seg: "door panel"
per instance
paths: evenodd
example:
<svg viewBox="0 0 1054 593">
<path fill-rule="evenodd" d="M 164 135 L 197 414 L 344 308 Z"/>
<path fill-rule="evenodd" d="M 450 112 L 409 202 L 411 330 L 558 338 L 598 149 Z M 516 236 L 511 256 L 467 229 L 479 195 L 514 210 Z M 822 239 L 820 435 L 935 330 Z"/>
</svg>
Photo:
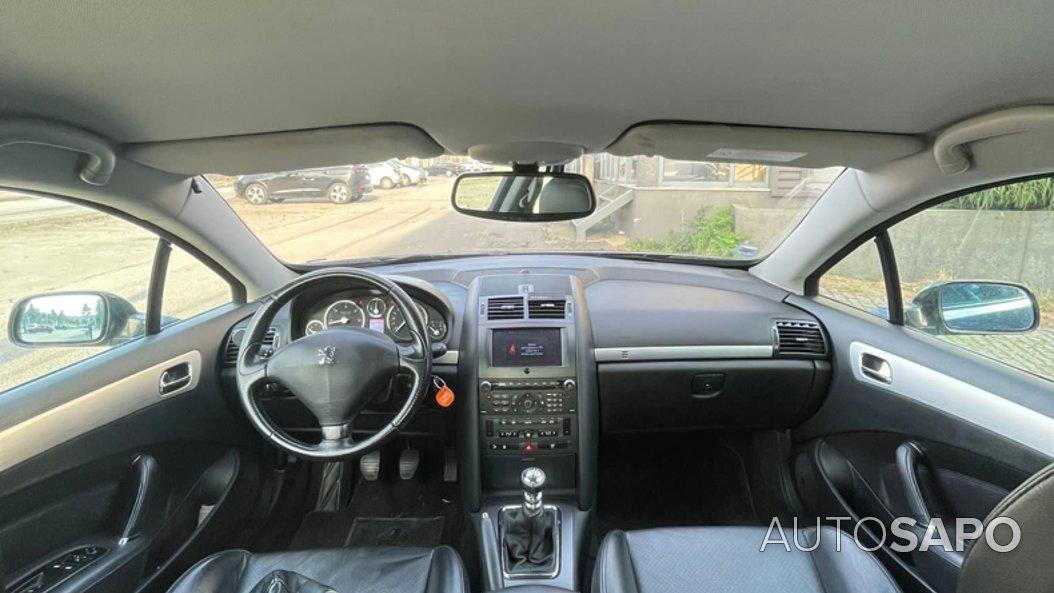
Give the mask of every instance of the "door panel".
<svg viewBox="0 0 1054 593">
<path fill-rule="evenodd" d="M 0 395 L 0 445 L 10 466 L 0 471 L 0 543 L 4 565 L 0 569 L 9 586 L 38 575 L 50 566 L 74 559 L 67 552 L 93 546 L 107 551 L 84 567 L 74 566 L 71 577 L 50 591 L 87 591 L 130 592 L 144 584 L 160 591 L 192 557 L 232 544 L 219 536 L 239 533 L 230 526 L 244 521 L 259 488 L 259 440 L 219 390 L 218 351 L 231 324 L 251 312 L 250 308 L 225 307 L 166 328 L 162 333 L 135 341 Z M 197 377 L 164 397 L 159 393 L 161 376 L 166 369 L 189 359 Z M 36 436 L 41 453 L 26 447 Z M 50 410 L 40 410 L 42 400 L 51 403 Z"/>
<path fill-rule="evenodd" d="M 893 518 L 915 516 L 920 507 L 952 524 L 957 517 L 983 519 L 1002 497 L 1054 458 L 1054 384 L 822 297 L 790 297 L 787 301 L 815 315 L 824 324 L 831 342 L 833 377 L 828 395 L 816 414 L 795 431 L 796 451 L 794 470 L 797 489 L 810 512 L 819 516 L 878 517 L 888 528 Z M 946 593 L 954 590 L 961 558 L 930 553 L 897 553 L 885 546 L 876 553 L 907 591 Z M 904 457 L 915 446 L 919 455 Z M 867 353 L 881 360 L 864 359 Z"/>
</svg>

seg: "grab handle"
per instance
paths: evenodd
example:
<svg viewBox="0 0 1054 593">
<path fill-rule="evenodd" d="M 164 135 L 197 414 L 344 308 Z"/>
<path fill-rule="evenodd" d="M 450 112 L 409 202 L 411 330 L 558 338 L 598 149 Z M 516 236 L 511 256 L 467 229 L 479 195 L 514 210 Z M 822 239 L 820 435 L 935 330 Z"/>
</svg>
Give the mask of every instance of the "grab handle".
<svg viewBox="0 0 1054 593">
<path fill-rule="evenodd" d="M 83 154 L 79 164 L 80 169 L 79 176 L 86 183 L 97 186 L 105 185 L 109 180 L 116 166 L 116 153 L 113 145 L 108 141 L 90 132 L 70 125 L 38 119 L 0 119 L 0 148 L 15 144 L 33 144 L 53 147 Z"/>
</svg>

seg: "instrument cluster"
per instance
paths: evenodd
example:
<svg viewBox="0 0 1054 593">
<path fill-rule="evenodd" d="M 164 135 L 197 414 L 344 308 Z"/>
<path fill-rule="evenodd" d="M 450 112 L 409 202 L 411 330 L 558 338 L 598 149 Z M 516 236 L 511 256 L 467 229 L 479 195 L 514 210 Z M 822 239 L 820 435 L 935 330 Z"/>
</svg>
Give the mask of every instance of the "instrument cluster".
<svg viewBox="0 0 1054 593">
<path fill-rule="evenodd" d="M 389 296 L 372 291 L 352 291 L 334 295 L 312 305 L 306 313 L 303 331 L 304 335 L 311 335 L 327 329 L 342 327 L 354 327 L 365 328 L 387 334 L 398 342 L 408 342 L 412 339 L 409 326 L 401 310 Z M 448 328 L 445 316 L 433 306 L 414 298 L 414 302 L 426 320 L 426 330 L 431 341 L 441 341 L 447 336 Z"/>
</svg>

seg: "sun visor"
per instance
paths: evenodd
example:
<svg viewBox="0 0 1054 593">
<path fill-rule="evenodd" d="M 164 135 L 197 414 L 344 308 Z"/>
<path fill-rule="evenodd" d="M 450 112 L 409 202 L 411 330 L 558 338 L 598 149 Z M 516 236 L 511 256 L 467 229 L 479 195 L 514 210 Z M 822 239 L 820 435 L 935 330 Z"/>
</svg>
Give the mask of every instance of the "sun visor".
<svg viewBox="0 0 1054 593">
<path fill-rule="evenodd" d="M 125 158 L 160 170 L 189 175 L 205 173 L 238 174 L 260 173 L 339 165 L 376 162 L 391 158 L 419 157 L 428 158 L 443 154 L 444 150 L 432 137 L 419 128 L 405 124 L 376 124 L 208 138 L 134 144 L 126 145 L 123 154 Z"/>
<path fill-rule="evenodd" d="M 863 170 L 919 152 L 927 148 L 927 143 L 919 137 L 887 134 L 688 123 L 644 123 L 630 128 L 605 151 L 621 156 L 658 155 L 677 160 L 748 162 L 811 168 L 844 166 Z"/>
</svg>

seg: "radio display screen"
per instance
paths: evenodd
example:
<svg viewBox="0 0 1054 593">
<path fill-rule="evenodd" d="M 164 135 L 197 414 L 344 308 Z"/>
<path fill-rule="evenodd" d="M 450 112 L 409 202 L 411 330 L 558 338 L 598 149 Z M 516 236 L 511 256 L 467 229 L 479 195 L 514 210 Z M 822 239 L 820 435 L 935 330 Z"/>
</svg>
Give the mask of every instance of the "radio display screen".
<svg viewBox="0 0 1054 593">
<path fill-rule="evenodd" d="M 562 364 L 561 347 L 561 330 L 558 328 L 532 329 L 500 329 L 492 331 L 492 366 L 497 367 L 558 366 Z"/>
</svg>

